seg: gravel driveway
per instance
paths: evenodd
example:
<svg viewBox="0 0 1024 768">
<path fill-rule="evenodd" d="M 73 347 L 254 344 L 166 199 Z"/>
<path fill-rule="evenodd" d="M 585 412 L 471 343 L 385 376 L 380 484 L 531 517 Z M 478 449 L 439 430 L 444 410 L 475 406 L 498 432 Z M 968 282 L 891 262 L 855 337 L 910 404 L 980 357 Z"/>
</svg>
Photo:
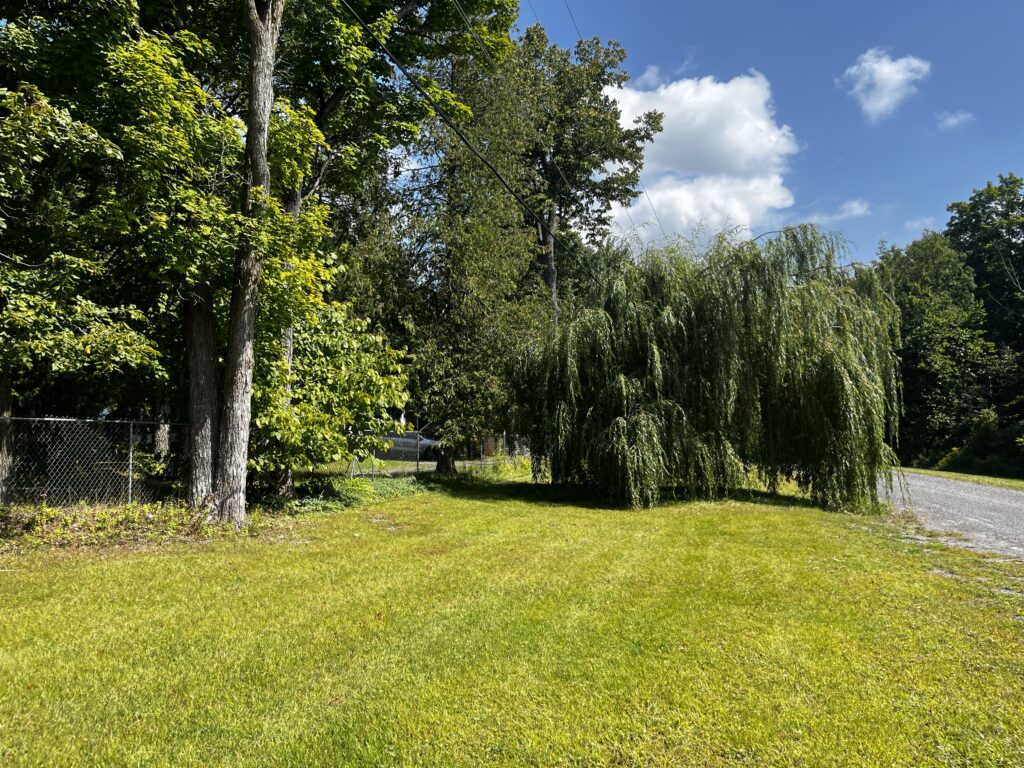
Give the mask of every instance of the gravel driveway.
<svg viewBox="0 0 1024 768">
<path fill-rule="evenodd" d="M 907 472 L 905 476 L 910 498 L 901 500 L 898 487 L 893 502 L 899 507 L 909 507 L 926 528 L 936 531 L 954 531 L 966 536 L 966 545 L 977 550 L 999 553 L 1024 559 L 1024 492 L 991 487 L 973 483 Z"/>
</svg>

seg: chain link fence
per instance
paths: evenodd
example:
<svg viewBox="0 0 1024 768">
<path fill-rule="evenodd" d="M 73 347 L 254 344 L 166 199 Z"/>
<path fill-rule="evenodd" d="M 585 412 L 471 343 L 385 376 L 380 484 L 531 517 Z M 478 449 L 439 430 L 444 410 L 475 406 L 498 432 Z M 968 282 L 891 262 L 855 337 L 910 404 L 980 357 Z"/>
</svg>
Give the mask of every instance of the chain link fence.
<svg viewBox="0 0 1024 768">
<path fill-rule="evenodd" d="M 184 471 L 186 429 L 181 425 L 156 422 L 15 417 L 0 419 L 0 504 L 44 503 L 57 507 L 82 502 L 115 504 L 156 502 L 178 496 Z"/>
<path fill-rule="evenodd" d="M 187 426 L 178 424 L 139 421 L 12 417 L 0 419 L 0 504 L 43 503 L 56 507 L 84 503 L 107 504 L 152 503 L 181 497 L 187 472 Z M 391 476 L 434 471 L 439 456 L 438 441 L 419 431 L 387 435 L 391 447 L 367 457 L 318 468 L 315 473 L 361 477 Z M 530 456 L 526 440 L 506 434 L 495 434 L 448 449 L 458 471 L 494 465 L 506 460 Z"/>
</svg>

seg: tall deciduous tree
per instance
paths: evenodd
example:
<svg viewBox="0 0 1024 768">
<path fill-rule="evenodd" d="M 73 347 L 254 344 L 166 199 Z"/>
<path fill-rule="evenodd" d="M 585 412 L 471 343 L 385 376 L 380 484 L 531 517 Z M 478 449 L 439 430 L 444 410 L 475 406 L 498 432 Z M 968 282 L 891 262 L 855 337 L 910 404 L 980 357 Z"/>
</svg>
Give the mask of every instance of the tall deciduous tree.
<svg viewBox="0 0 1024 768">
<path fill-rule="evenodd" d="M 1024 179 L 1009 173 L 1000 177 L 997 184 L 989 183 L 983 188 L 975 191 L 967 202 L 957 202 L 948 206 L 951 216 L 945 233 L 955 249 L 966 255 L 968 265 L 975 273 L 979 295 L 985 305 L 992 334 L 998 342 L 1024 354 Z"/>
<path fill-rule="evenodd" d="M 235 261 L 225 362 L 223 409 L 220 428 L 219 460 L 215 490 L 216 508 L 210 512 L 214 519 L 240 525 L 246 522 L 246 483 L 251 422 L 257 303 L 261 265 L 261 220 L 266 213 L 271 184 L 268 150 L 272 106 L 274 101 L 274 70 L 285 0 L 244 0 L 242 9 L 248 42 L 245 166 L 243 182 L 242 212 L 252 223 L 243 237 Z"/>
<path fill-rule="evenodd" d="M 900 453 L 905 462 L 927 461 L 963 442 L 976 414 L 991 403 L 993 384 L 1002 366 L 995 345 L 985 337 L 985 308 L 976 296 L 973 274 L 962 255 L 953 250 L 943 235 L 931 231 L 904 248 L 893 247 L 882 250 L 878 265 L 881 281 L 900 309 L 902 346 L 900 354 L 905 413 L 901 422 Z"/>
<path fill-rule="evenodd" d="M 578 42 L 574 54 L 550 43 L 542 27 L 533 25 L 527 31 L 516 54 L 524 68 L 533 73 L 533 87 L 539 106 L 534 142 L 525 155 L 537 178 L 534 197 L 546 217 L 546 226 L 539 231 L 541 250 L 540 260 L 550 295 L 552 316 L 557 320 L 559 309 L 558 272 L 555 247 L 560 232 L 574 229 L 597 240 L 607 232 L 612 205 L 626 205 L 637 197 L 645 147 L 661 129 L 662 115 L 652 111 L 638 117 L 633 127 L 624 127 L 614 93 L 629 77 L 623 67 L 626 51 L 615 41 L 604 44 L 596 38 Z"/>
<path fill-rule="evenodd" d="M 410 354 L 410 409 L 440 439 L 438 468 L 441 473 L 454 473 L 454 451 L 485 433 L 507 427 L 511 401 L 506 362 L 539 337 L 545 314 L 529 270 L 535 258 L 533 229 L 524 222 L 520 205 L 439 118 L 427 121 L 419 137 L 398 163 L 394 185 L 378 191 L 378 227 L 357 248 L 345 285 L 362 311 L 375 318 Z M 511 59 L 502 63 L 499 75 L 482 58 L 454 57 L 433 67 L 429 72 L 462 106 L 452 110 L 466 136 L 486 149 L 490 162 L 512 186 L 524 190 L 532 181 L 532 169 L 522 161 L 535 131 L 529 86 Z"/>
<path fill-rule="evenodd" d="M 950 204 L 951 217 L 945 232 L 953 246 L 966 256 L 967 263 L 975 272 L 979 298 L 983 301 L 987 314 L 986 328 L 990 337 L 1011 362 L 1002 391 L 996 393 L 994 407 L 989 419 L 998 424 L 999 440 L 984 439 L 985 443 L 999 442 L 1009 447 L 1000 451 L 1004 456 L 1005 471 L 1022 472 L 1021 450 L 1024 445 L 1024 180 L 1013 174 L 1008 174 L 972 193 L 969 201 Z M 1014 433 L 1017 445 L 1012 447 Z"/>
</svg>

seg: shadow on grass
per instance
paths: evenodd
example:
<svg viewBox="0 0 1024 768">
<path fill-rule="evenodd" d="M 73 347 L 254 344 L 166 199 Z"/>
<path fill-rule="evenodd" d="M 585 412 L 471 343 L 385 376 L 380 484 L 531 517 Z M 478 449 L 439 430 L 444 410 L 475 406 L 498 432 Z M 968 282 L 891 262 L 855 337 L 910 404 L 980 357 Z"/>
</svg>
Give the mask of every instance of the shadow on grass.
<svg viewBox="0 0 1024 768">
<path fill-rule="evenodd" d="M 448 494 L 456 498 L 479 501 L 516 501 L 547 506 L 571 506 L 596 510 L 622 511 L 630 508 L 614 504 L 589 496 L 580 488 L 525 481 L 500 481 L 462 477 L 447 479 L 434 477 L 423 481 L 425 486 Z M 818 508 L 806 498 L 769 493 L 765 491 L 738 488 L 710 497 L 694 496 L 679 491 L 665 494 L 659 508 L 670 504 L 706 501 L 734 501 L 774 507 Z"/>
</svg>

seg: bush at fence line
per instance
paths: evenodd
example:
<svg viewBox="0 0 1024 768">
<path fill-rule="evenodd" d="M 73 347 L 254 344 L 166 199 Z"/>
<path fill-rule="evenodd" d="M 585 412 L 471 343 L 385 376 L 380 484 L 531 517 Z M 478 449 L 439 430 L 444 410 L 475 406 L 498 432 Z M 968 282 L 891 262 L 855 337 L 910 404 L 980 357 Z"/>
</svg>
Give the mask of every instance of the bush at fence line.
<svg viewBox="0 0 1024 768">
<path fill-rule="evenodd" d="M 302 511 L 323 507 L 335 508 L 340 507 L 347 508 L 356 507 L 414 494 L 426 488 L 424 482 L 415 476 L 390 477 L 382 476 L 374 479 L 364 478 L 350 478 L 346 476 L 310 475 L 299 480 L 296 485 L 297 499 L 289 505 L 293 510 Z"/>
<path fill-rule="evenodd" d="M 462 473 L 475 477 L 497 479 L 526 478 L 531 475 L 531 458 L 524 456 L 510 456 L 502 451 L 498 451 L 483 465 L 467 464 Z"/>
<path fill-rule="evenodd" d="M 0 541 L 11 547 L 27 545 L 81 546 L 124 541 L 139 541 L 156 540 L 194 534 L 205 528 L 196 517 L 194 512 L 181 504 L 80 505 L 60 507 L 41 505 L 15 505 L 0 509 Z"/>
</svg>

